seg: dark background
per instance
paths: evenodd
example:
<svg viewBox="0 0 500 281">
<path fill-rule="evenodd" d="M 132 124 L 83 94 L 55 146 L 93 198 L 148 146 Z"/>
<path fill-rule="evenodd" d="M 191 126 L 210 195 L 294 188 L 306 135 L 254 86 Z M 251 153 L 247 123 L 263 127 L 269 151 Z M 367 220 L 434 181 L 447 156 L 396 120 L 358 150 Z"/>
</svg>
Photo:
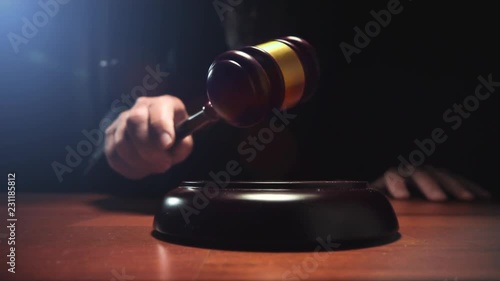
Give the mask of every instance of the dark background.
<svg viewBox="0 0 500 281">
<path fill-rule="evenodd" d="M 209 171 L 223 171 L 227 162 L 234 159 L 242 164 L 244 173 L 233 179 L 250 180 L 374 180 L 388 168 L 399 164 L 398 155 L 406 157 L 415 147 L 414 140 L 428 138 L 434 128 L 442 127 L 449 136 L 424 163 L 447 168 L 478 182 L 495 193 L 498 168 L 499 88 L 455 131 L 443 119 L 443 112 L 474 92 L 479 74 L 486 78 L 491 73 L 494 81 L 500 81 L 499 57 L 498 10 L 494 2 L 472 1 L 449 2 L 401 1 L 402 13 L 392 16 L 391 22 L 358 54 L 352 55 L 352 63 L 347 63 L 338 44 L 344 42 L 353 45 L 354 27 L 364 28 L 373 18 L 369 11 L 387 9 L 387 1 L 244 1 L 226 13 L 221 21 L 212 1 L 70 1 L 25 45 L 15 54 L 6 35 L 0 43 L 1 141 L 1 171 L 16 171 L 19 190 L 68 192 L 93 190 L 126 192 L 131 190 L 162 193 L 182 180 L 208 179 Z M 112 102 L 141 83 L 147 66 L 159 65 L 172 75 L 147 95 L 172 94 L 181 97 L 191 114 L 199 110 L 205 100 L 204 89 L 208 66 L 219 53 L 248 44 L 256 44 L 286 35 L 295 35 L 306 39 L 317 49 L 322 72 L 319 88 L 314 98 L 292 110 L 298 117 L 249 164 L 237 153 L 238 144 L 267 124 L 248 129 L 239 129 L 220 123 L 195 134 L 195 150 L 188 160 L 165 174 L 134 182 L 127 181 L 110 171 L 102 157 L 89 165 L 90 156 L 59 181 L 51 165 L 55 160 L 64 165 L 67 145 L 73 148 L 85 138 L 81 131 L 96 129 L 101 119 L 110 111 Z M 4 1 L 0 7 L 0 34 L 21 33 L 22 17 L 31 18 L 40 8 L 36 1 Z"/>
</svg>

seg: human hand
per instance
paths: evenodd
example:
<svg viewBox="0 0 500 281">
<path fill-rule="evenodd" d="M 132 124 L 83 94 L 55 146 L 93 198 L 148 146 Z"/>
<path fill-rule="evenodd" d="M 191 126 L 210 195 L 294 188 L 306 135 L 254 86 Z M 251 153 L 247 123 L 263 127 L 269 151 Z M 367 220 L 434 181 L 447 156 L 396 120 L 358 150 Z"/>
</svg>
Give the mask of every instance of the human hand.
<svg viewBox="0 0 500 281">
<path fill-rule="evenodd" d="M 175 137 L 175 124 L 188 118 L 188 114 L 182 101 L 172 96 L 166 95 L 157 97 L 139 97 L 132 108 L 121 113 L 117 119 L 106 129 L 105 154 L 108 162 L 112 169 L 127 178 L 137 180 L 153 174 L 157 174 L 165 172 L 173 166 L 185 160 L 192 150 L 193 140 L 190 135 L 174 145 Z"/>
<path fill-rule="evenodd" d="M 406 178 L 402 176 L 398 173 L 397 168 L 392 168 L 386 171 L 381 177 L 371 184 L 373 188 L 381 190 L 386 190 L 390 195 L 396 199 L 407 199 L 411 196 L 408 187 L 410 183 L 414 184 L 423 194 L 429 201 L 446 201 L 450 195 L 459 200 L 469 201 L 476 198 L 485 199 L 490 197 L 489 192 L 485 190 L 477 184 L 461 176 L 452 173 L 445 169 L 435 168 L 431 166 L 426 166 L 421 168 L 416 168 L 414 173 L 410 177 Z"/>
</svg>

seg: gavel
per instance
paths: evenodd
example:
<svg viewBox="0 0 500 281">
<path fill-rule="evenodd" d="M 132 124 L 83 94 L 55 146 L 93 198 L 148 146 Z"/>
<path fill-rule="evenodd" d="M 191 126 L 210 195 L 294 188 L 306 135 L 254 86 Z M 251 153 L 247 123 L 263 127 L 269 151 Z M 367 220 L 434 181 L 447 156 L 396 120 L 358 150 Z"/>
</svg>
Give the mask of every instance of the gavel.
<svg viewBox="0 0 500 281">
<path fill-rule="evenodd" d="M 221 119 L 231 125 L 238 127 L 250 127 L 256 125 L 271 113 L 273 109 L 286 110 L 309 98 L 316 90 L 320 75 L 319 64 L 315 49 L 306 41 L 297 37 L 289 36 L 270 41 L 256 46 L 247 46 L 237 50 L 231 50 L 217 56 L 209 68 L 207 78 L 207 92 L 208 100 L 201 110 L 176 126 L 176 142 L 204 127 Z"/>
<path fill-rule="evenodd" d="M 397 217 L 388 199 L 380 192 L 370 188 L 366 182 L 346 181 L 303 181 L 299 182 L 281 181 L 230 181 L 229 173 L 223 189 L 218 180 L 213 177 L 208 181 L 183 182 L 165 195 L 161 208 L 156 214 L 153 223 L 155 237 L 171 242 L 211 248 L 249 250 L 283 250 L 310 249 L 317 247 L 318 237 L 327 237 L 329 242 L 334 241 L 347 247 L 372 244 L 395 239 L 399 226 Z M 286 110 L 309 98 L 316 89 L 319 79 L 319 66 L 313 47 L 305 41 L 296 37 L 285 37 L 258 45 L 226 52 L 217 57 L 209 68 L 207 80 L 208 101 L 202 110 L 177 127 L 177 138 L 181 139 L 198 129 L 217 120 L 221 120 L 238 127 L 247 127 L 255 125 L 276 109 Z M 209 200 L 210 208 L 200 207 L 199 201 L 200 195 Z M 349 220 L 344 219 L 346 211 L 352 215 Z M 184 210 L 197 210 L 188 213 Z M 284 218 L 285 213 L 290 215 Z"/>
</svg>

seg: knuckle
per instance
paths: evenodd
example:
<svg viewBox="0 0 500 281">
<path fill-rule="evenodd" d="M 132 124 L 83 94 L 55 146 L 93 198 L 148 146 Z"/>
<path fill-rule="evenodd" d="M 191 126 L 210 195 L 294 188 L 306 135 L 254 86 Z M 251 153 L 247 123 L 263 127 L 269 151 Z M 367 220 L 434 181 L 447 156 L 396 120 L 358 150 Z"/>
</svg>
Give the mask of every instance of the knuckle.
<svg viewBox="0 0 500 281">
<path fill-rule="evenodd" d="M 125 122 L 128 116 L 129 112 L 130 111 L 125 111 L 121 113 L 120 113 L 114 122 L 115 124 L 115 129 L 119 127 Z"/>
<path fill-rule="evenodd" d="M 164 101 L 173 102 L 178 102 L 181 100 L 177 97 L 172 95 L 170 95 L 166 94 L 168 95 L 163 95 L 158 98 L 162 100 Z"/>
<path fill-rule="evenodd" d="M 135 103 L 136 105 L 140 104 L 144 104 L 147 103 L 148 99 L 148 97 L 141 96 L 137 98 Z"/>
<path fill-rule="evenodd" d="M 117 121 L 119 122 L 125 119 L 129 113 L 129 110 L 128 110 L 121 112 L 118 116 Z"/>
<path fill-rule="evenodd" d="M 129 114 L 126 122 L 127 126 L 136 127 L 147 122 L 148 118 L 148 113 L 147 108 L 143 107 L 137 107 L 139 108 L 132 109 Z"/>
<path fill-rule="evenodd" d="M 158 98 L 164 103 L 172 105 L 175 107 L 184 108 L 184 104 L 181 100 L 181 99 L 175 96 L 169 95 L 165 95 Z"/>
<path fill-rule="evenodd" d="M 109 126 L 107 129 L 106 127 L 105 134 L 107 136 L 113 133 L 114 129 L 114 126 Z"/>
</svg>

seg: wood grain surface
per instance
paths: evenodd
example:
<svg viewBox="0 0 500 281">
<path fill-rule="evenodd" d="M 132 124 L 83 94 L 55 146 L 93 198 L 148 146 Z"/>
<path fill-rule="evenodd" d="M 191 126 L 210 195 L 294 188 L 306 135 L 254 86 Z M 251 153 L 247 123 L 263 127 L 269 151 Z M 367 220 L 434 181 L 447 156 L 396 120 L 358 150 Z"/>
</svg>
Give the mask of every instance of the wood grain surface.
<svg viewBox="0 0 500 281">
<path fill-rule="evenodd" d="M 421 201 L 391 201 L 398 215 L 401 238 L 388 244 L 364 248 L 318 252 L 250 252 L 209 249 L 186 246 L 161 241 L 151 235 L 153 215 L 159 204 L 158 200 L 134 198 L 118 198 L 97 194 L 43 194 L 21 193 L 17 195 L 16 224 L 16 274 L 7 272 L 7 231 L 5 225 L 1 229 L 1 280 L 113 280 L 117 281 L 136 280 L 442 280 L 500 280 L 500 205 L 488 203 L 432 203 Z M 2 224 L 7 225 L 6 204 L 2 202 Z"/>
</svg>

